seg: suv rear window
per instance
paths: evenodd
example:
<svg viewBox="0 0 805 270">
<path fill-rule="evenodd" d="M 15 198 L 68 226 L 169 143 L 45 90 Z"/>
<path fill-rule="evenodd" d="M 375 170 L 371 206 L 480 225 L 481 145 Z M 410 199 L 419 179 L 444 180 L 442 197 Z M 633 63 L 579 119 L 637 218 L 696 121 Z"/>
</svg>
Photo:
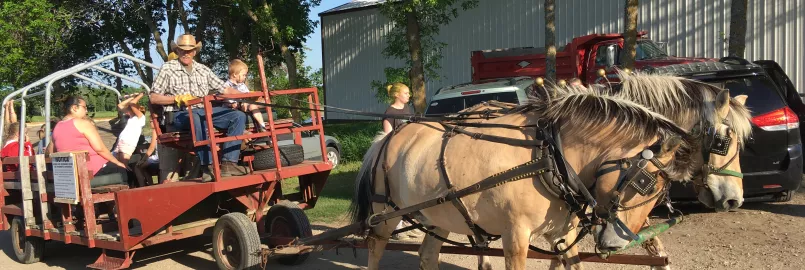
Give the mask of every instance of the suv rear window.
<svg viewBox="0 0 805 270">
<path fill-rule="evenodd" d="M 736 78 L 718 82 L 725 88 L 730 90 L 730 95 L 733 97 L 740 95 L 746 95 L 748 96 L 746 105 L 752 113 L 752 115 L 759 115 L 779 109 L 786 106 L 778 91 L 775 84 L 766 76 L 755 76 L 753 77 Z"/>
<path fill-rule="evenodd" d="M 501 92 L 499 93 L 493 93 L 458 97 L 433 101 L 430 104 L 425 114 L 440 114 L 455 113 L 469 107 L 473 106 L 482 102 L 494 100 L 498 101 L 519 104 L 516 92 Z"/>
</svg>

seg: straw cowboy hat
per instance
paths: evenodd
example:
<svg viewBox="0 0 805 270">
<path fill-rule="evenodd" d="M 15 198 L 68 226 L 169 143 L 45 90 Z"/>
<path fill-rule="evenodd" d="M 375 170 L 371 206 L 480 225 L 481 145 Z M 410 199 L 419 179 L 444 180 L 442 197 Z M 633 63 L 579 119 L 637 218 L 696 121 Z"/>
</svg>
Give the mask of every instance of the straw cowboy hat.
<svg viewBox="0 0 805 270">
<path fill-rule="evenodd" d="M 176 41 L 171 43 L 171 48 L 174 52 L 178 49 L 189 51 L 190 50 L 199 50 L 202 45 L 201 41 L 197 42 L 194 36 L 189 34 L 185 34 L 178 37 Z"/>
</svg>

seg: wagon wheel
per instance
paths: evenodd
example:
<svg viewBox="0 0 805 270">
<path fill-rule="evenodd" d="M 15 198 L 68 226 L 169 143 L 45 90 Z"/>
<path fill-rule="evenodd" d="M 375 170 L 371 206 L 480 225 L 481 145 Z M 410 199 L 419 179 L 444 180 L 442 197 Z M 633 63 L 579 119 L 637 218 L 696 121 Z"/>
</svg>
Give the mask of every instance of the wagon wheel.
<svg viewBox="0 0 805 270">
<path fill-rule="evenodd" d="M 266 231 L 270 236 L 281 237 L 297 237 L 302 238 L 312 236 L 312 231 L 310 223 L 304 211 L 295 204 L 289 201 L 283 201 L 272 206 L 266 215 Z M 281 257 L 276 260 L 283 265 L 298 265 L 304 262 L 308 258 L 309 253 Z"/>
<path fill-rule="evenodd" d="M 213 231 L 213 256 L 217 264 L 219 269 L 225 270 L 236 269 L 260 269 L 261 256 L 259 255 L 260 247 L 260 240 L 256 226 L 247 216 L 241 213 L 231 213 L 225 215 L 218 219 Z"/>
<path fill-rule="evenodd" d="M 37 237 L 33 237 L 25 236 L 25 227 L 23 219 L 18 216 L 13 218 L 10 229 L 12 246 L 16 258 L 20 263 L 27 264 L 35 263 L 40 261 L 43 255 L 44 249 L 44 239 Z"/>
</svg>

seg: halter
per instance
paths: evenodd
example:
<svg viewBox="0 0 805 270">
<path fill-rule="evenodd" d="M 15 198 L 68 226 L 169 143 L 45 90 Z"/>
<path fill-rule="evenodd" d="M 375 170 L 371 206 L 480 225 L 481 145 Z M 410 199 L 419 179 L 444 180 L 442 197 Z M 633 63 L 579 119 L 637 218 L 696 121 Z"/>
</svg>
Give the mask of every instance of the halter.
<svg viewBox="0 0 805 270">
<path fill-rule="evenodd" d="M 721 119 L 721 122 L 727 129 L 726 135 L 720 135 L 714 126 L 708 126 L 703 133 L 699 135 L 702 139 L 702 144 L 704 148 L 702 152 L 702 158 L 703 162 L 702 169 L 702 186 L 706 188 L 709 187 L 705 180 L 710 174 L 726 176 L 731 176 L 743 179 L 743 173 L 727 169 L 727 167 L 735 161 L 739 154 L 738 150 L 723 166 L 716 167 L 710 163 L 710 155 L 714 154 L 722 156 L 726 156 L 732 143 L 732 139 L 730 136 L 734 131 L 727 119 Z"/>
<path fill-rule="evenodd" d="M 600 213 L 593 211 L 594 218 L 600 226 L 605 223 L 602 221 L 608 221 L 617 226 L 633 240 L 638 240 L 639 236 L 630 230 L 626 224 L 617 216 L 617 212 L 628 211 L 645 205 L 664 195 L 666 199 L 670 184 L 665 170 L 668 166 L 662 163 L 655 157 L 654 153 L 659 151 L 661 144 L 661 140 L 633 158 L 607 161 L 601 165 L 612 164 L 616 164 L 616 166 L 600 170 L 596 174 L 596 179 L 602 176 L 615 171 L 620 171 L 620 173 L 613 196 L 607 205 L 602 205 L 602 208 L 608 210 L 604 213 Z M 621 202 L 621 196 L 628 187 L 634 188 L 640 195 L 645 196 L 654 193 L 651 197 L 642 202 L 632 206 L 624 206 Z M 665 179 L 665 182 L 660 190 L 655 192 L 655 186 L 658 176 L 662 174 Z M 645 169 L 649 162 L 655 165 L 659 170 L 650 172 Z M 673 207 L 668 209 L 673 211 Z"/>
</svg>

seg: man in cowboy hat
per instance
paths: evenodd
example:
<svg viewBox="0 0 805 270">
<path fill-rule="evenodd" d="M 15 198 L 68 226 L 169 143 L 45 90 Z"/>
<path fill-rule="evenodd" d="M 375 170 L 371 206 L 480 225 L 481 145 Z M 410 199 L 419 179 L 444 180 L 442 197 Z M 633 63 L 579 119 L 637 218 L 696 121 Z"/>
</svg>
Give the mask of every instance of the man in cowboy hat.
<svg viewBox="0 0 805 270">
<path fill-rule="evenodd" d="M 150 99 L 151 104 L 163 105 L 166 112 L 166 129 L 189 130 L 192 118 L 195 135 L 194 142 L 208 139 L 207 129 L 204 124 L 205 114 L 202 104 L 193 105 L 192 116 L 181 102 L 189 97 L 198 98 L 213 93 L 223 92 L 228 93 L 240 93 L 235 90 L 224 86 L 224 81 L 220 80 L 209 68 L 193 60 L 201 47 L 201 42 L 196 42 L 194 35 L 185 34 L 178 37 L 175 43 L 170 44 L 178 59 L 166 62 L 162 67 L 151 88 Z M 246 116 L 243 112 L 228 108 L 216 106 L 211 108 L 213 124 L 215 128 L 227 130 L 226 136 L 235 136 L 244 134 L 246 120 Z M 241 140 L 222 143 L 221 150 L 221 176 L 228 176 L 243 175 L 247 173 L 245 167 L 237 165 L 240 157 Z M 212 153 L 207 145 L 196 148 L 202 171 L 202 179 L 206 181 L 212 180 L 212 174 L 209 166 L 212 162 Z M 166 157 L 165 171 L 173 171 L 178 162 Z M 161 172 L 160 177 L 167 177 Z M 160 169 L 164 168 L 161 162 Z M 161 156 L 164 151 L 160 150 Z"/>
</svg>

